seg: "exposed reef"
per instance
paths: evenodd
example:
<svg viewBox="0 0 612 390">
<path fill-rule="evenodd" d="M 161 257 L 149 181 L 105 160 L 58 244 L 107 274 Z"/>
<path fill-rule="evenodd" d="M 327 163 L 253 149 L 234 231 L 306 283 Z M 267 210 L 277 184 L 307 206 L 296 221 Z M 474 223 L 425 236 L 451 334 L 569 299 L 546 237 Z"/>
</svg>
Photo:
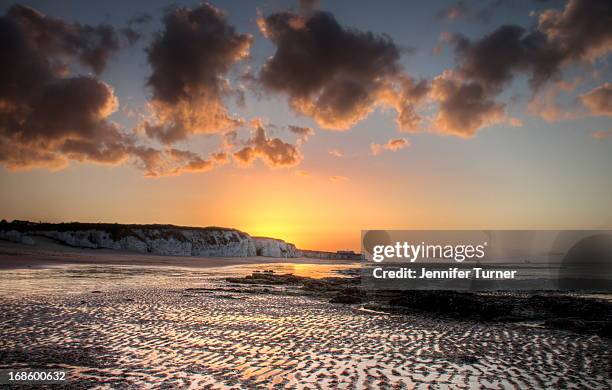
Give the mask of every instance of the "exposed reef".
<svg viewBox="0 0 612 390">
<path fill-rule="evenodd" d="M 332 303 L 345 304 L 362 304 L 364 309 L 392 313 L 420 313 L 426 315 L 471 321 L 513 323 L 528 323 L 532 326 L 561 329 L 584 334 L 596 334 L 603 337 L 612 338 L 612 301 L 561 293 L 541 292 L 526 293 L 514 292 L 481 293 L 473 292 L 438 291 L 434 290 L 424 291 L 366 290 L 361 287 L 360 277 L 333 277 L 318 279 L 297 276 L 290 274 L 277 274 L 271 272 L 256 272 L 245 277 L 235 277 L 225 279 L 235 285 L 280 286 L 284 285 L 292 287 L 291 292 L 298 290 L 304 295 L 325 299 Z"/>
</svg>

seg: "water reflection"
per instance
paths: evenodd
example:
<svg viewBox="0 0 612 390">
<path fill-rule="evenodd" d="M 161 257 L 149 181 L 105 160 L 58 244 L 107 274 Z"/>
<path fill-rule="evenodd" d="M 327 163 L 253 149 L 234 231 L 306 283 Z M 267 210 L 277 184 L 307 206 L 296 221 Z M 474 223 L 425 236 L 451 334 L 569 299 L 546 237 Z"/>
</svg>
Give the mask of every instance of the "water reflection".
<svg viewBox="0 0 612 390">
<path fill-rule="evenodd" d="M 231 276 L 242 276 L 250 274 L 255 271 L 271 270 L 277 273 L 290 273 L 300 276 L 318 278 L 334 276 L 343 277 L 341 271 L 358 267 L 358 264 L 311 264 L 275 263 L 273 264 L 255 264 L 210 268 L 197 268 L 154 266 L 92 265 L 66 265 L 43 268 L 16 269 L 0 270 L 0 296 L 64 293 L 75 294 L 97 290 L 111 290 L 154 286 L 158 288 L 171 288 L 175 286 L 186 286 L 207 284 L 216 279 Z"/>
</svg>

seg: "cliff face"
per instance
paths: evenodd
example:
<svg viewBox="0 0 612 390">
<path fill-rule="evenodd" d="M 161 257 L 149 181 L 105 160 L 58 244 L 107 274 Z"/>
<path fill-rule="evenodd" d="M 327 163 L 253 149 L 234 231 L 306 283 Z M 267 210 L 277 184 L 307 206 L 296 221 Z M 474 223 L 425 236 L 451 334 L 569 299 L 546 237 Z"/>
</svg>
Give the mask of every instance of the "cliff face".
<svg viewBox="0 0 612 390">
<path fill-rule="evenodd" d="M 282 240 L 270 238 L 255 238 L 243 232 L 234 229 L 218 228 L 192 228 L 167 225 L 124 225 L 102 224 L 36 224 L 24 222 L 15 224 L 5 222 L 0 227 L 0 239 L 27 244 L 33 244 L 35 236 L 47 237 L 73 247 L 117 249 L 162 255 L 189 256 L 247 257 L 254 256 L 281 257 L 298 257 L 300 253 L 293 244 L 287 243 Z"/>
<path fill-rule="evenodd" d="M 284 242 L 284 241 L 276 239 L 264 237 L 253 237 L 254 244 L 256 253 L 257 256 L 276 257 L 297 257 L 301 256 L 301 252 L 297 250 L 293 244 Z"/>
</svg>

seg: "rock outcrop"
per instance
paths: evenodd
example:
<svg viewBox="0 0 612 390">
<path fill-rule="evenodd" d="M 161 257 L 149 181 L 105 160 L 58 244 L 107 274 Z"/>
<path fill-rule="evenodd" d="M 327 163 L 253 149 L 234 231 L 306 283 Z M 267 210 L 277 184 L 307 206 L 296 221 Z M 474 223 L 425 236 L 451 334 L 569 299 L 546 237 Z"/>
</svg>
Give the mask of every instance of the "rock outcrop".
<svg viewBox="0 0 612 390">
<path fill-rule="evenodd" d="M 27 244 L 34 244 L 33 237 L 42 236 L 73 247 L 99 249 L 97 248 L 124 250 L 162 255 L 185 256 L 204 256 L 239 257 L 264 256 L 271 257 L 298 257 L 300 253 L 293 244 L 287 243 L 282 240 L 272 238 L 252 237 L 246 233 L 233 229 L 214 227 L 199 228 L 168 225 L 131 225 L 109 224 L 65 223 L 60 224 L 34 223 L 23 221 L 14 221 L 10 223 L 3 221 L 0 225 L 0 239 Z"/>
</svg>

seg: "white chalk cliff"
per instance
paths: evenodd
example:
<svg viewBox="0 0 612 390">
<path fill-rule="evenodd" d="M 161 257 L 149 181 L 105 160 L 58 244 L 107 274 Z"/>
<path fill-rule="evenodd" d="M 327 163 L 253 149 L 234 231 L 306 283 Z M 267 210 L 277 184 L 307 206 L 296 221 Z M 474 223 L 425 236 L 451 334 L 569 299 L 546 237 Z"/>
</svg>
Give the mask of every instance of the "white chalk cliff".
<svg viewBox="0 0 612 390">
<path fill-rule="evenodd" d="M 156 227 L 133 225 L 100 225 L 100 228 L 67 229 L 63 224 L 58 224 L 59 229 L 47 229 L 41 225 L 32 224 L 26 227 L 20 226 L 18 230 L 14 229 L 0 230 L 0 239 L 26 244 L 34 244 L 33 237 L 40 236 L 50 238 L 59 242 L 73 247 L 115 249 L 125 250 L 162 255 L 187 256 L 214 256 L 243 257 L 256 256 L 279 257 L 297 257 L 301 255 L 294 245 L 279 239 L 252 237 L 246 233 L 234 229 L 216 228 L 188 228 L 168 226 Z M 97 226 L 94 224 L 81 224 L 85 227 Z"/>
</svg>

